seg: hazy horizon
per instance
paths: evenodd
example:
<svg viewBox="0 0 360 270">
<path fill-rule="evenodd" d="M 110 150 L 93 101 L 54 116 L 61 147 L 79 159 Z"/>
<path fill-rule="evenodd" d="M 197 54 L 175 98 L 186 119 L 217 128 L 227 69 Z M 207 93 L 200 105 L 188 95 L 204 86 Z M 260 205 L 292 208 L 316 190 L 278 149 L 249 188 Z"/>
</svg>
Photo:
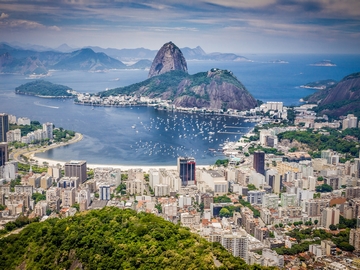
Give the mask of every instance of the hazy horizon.
<svg viewBox="0 0 360 270">
<path fill-rule="evenodd" d="M 152 1 L 138 1 L 116 0 L 101 1 L 69 0 L 56 1 L 44 0 L 30 0 L 25 2 L 20 0 L 0 0 L 0 42 L 32 44 L 55 48 L 65 43 L 74 48 L 80 48 L 88 46 L 98 46 L 104 48 L 128 49 L 143 48 L 158 50 L 165 42 L 172 41 L 180 48 L 201 46 L 206 53 L 215 52 L 245 54 L 289 53 L 354 54 L 360 54 L 360 1 L 354 0 L 335 1 L 329 0 L 261 0 L 257 1 L 241 0 L 206 0 L 177 2 L 168 0 Z"/>
</svg>

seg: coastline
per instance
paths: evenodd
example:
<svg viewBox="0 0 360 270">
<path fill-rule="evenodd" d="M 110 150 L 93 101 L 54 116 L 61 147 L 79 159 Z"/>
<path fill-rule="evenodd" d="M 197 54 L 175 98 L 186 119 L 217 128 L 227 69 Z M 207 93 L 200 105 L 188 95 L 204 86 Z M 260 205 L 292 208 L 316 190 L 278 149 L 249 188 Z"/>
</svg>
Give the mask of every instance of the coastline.
<svg viewBox="0 0 360 270">
<path fill-rule="evenodd" d="M 38 148 L 28 151 L 21 150 L 17 152 L 13 155 L 14 160 L 21 162 L 18 156 L 23 155 L 33 162 L 30 163 L 34 164 L 35 163 L 42 166 L 45 162 L 49 166 L 55 166 L 59 165 L 64 166 L 66 162 L 62 161 L 44 158 L 37 157 L 35 153 L 45 152 L 51 149 L 57 148 L 63 146 L 81 141 L 83 139 L 83 135 L 80 133 L 75 133 L 75 137 L 67 142 L 48 146 L 44 148 Z M 87 164 L 87 168 L 93 169 L 96 168 L 107 168 L 120 169 L 126 171 L 130 169 L 134 169 L 141 168 L 144 172 L 148 172 L 151 169 L 156 169 L 177 170 L 177 165 L 132 165 L 110 164 Z M 198 168 L 209 168 L 213 165 L 197 165 Z"/>
</svg>

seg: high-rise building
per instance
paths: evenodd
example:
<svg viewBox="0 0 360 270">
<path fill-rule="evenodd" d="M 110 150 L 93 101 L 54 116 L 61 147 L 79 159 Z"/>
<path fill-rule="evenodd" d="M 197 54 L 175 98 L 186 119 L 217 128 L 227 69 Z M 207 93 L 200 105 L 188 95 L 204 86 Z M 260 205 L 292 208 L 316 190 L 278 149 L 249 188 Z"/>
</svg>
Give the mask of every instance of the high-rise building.
<svg viewBox="0 0 360 270">
<path fill-rule="evenodd" d="M 110 200 L 110 185 L 100 185 L 99 188 L 99 196 L 100 200 Z"/>
<path fill-rule="evenodd" d="M 255 170 L 257 172 L 263 175 L 265 175 L 265 153 L 262 151 L 255 151 L 254 154 L 253 163 L 253 167 Z"/>
<path fill-rule="evenodd" d="M 343 130 L 349 128 L 357 128 L 358 123 L 357 118 L 358 117 L 356 117 L 352 114 L 348 114 L 346 118 L 343 120 L 342 124 L 342 128 Z"/>
<path fill-rule="evenodd" d="M 192 185 L 196 184 L 195 175 L 195 171 L 196 163 L 194 158 L 192 157 L 179 157 L 178 160 L 177 164 L 177 168 L 181 181 L 181 185 L 184 186 Z"/>
<path fill-rule="evenodd" d="M 47 122 L 48 123 L 44 123 L 43 126 L 43 131 L 46 132 L 46 138 L 51 139 L 53 139 L 53 123 Z"/>
<path fill-rule="evenodd" d="M 360 229 L 358 228 L 356 229 L 352 229 L 350 230 L 349 239 L 349 244 L 353 246 L 354 246 L 355 250 L 358 251 L 360 250 Z"/>
<path fill-rule="evenodd" d="M 87 179 L 87 168 L 86 161 L 71 161 L 66 163 L 65 164 L 65 176 L 68 177 L 79 177 L 79 179 L 80 183 L 84 183 Z"/>
<path fill-rule="evenodd" d="M 7 141 L 6 134 L 9 130 L 9 124 L 8 115 L 4 113 L 0 113 L 0 142 L 5 142 Z"/>
<path fill-rule="evenodd" d="M 327 229 L 328 229 L 330 225 L 335 225 L 339 223 L 339 220 L 340 210 L 333 207 L 328 207 L 324 209 L 323 208 L 322 214 L 321 225 Z"/>
<path fill-rule="evenodd" d="M 248 253 L 248 239 L 245 232 L 244 233 L 234 234 L 226 234 L 222 235 L 221 239 L 221 243 L 224 248 L 229 251 L 232 255 L 236 257 L 240 257 L 246 261 L 247 261 Z"/>
<path fill-rule="evenodd" d="M 65 207 L 70 207 L 75 204 L 76 189 L 74 187 L 70 187 L 65 189 L 62 191 L 62 206 Z"/>
<path fill-rule="evenodd" d="M 5 164 L 8 160 L 8 146 L 7 142 L 0 142 L 0 166 L 4 166 Z"/>
</svg>

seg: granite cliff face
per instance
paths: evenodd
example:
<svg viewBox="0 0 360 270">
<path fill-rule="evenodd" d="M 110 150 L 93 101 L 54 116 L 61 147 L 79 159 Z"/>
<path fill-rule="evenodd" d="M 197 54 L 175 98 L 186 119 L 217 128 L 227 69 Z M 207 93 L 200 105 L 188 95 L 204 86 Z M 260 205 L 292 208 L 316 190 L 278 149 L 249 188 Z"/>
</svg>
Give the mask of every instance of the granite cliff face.
<svg viewBox="0 0 360 270">
<path fill-rule="evenodd" d="M 329 87 L 314 94 L 306 99 L 307 102 L 312 103 L 318 103 L 318 109 L 317 109 L 320 113 L 325 114 L 336 117 L 350 113 L 353 113 L 360 116 L 360 72 L 349 75 L 343 78 L 340 82 L 333 86 Z"/>
<path fill-rule="evenodd" d="M 161 47 L 152 63 L 148 76 L 150 78 L 158 75 L 163 74 L 172 70 L 178 70 L 182 71 L 187 72 L 187 64 L 185 59 L 180 49 L 172 42 L 168 42 Z"/>
</svg>

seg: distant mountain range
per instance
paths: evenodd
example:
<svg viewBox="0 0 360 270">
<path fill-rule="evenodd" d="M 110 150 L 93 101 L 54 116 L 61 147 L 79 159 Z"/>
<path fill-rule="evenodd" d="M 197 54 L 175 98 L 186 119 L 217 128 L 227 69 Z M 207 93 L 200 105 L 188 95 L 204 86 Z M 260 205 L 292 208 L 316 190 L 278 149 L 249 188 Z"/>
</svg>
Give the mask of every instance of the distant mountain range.
<svg viewBox="0 0 360 270">
<path fill-rule="evenodd" d="M 122 61 L 129 61 L 133 60 L 144 59 L 152 60 L 156 57 L 157 50 L 152 50 L 143 48 L 129 49 L 115 49 L 111 48 L 105 49 L 98 47 L 88 47 L 97 52 L 102 52 L 107 54 L 112 57 L 113 57 Z M 251 61 L 245 57 L 241 56 L 231 53 L 211 53 L 207 54 L 199 45 L 195 48 L 191 49 L 193 48 L 185 47 L 180 49 L 187 60 L 198 60 L 221 61 Z"/>
<path fill-rule="evenodd" d="M 46 74 L 50 69 L 63 70 L 76 70 L 99 71 L 111 69 L 145 69 L 150 68 L 151 62 L 156 56 L 157 50 L 151 50 L 143 48 L 131 49 L 116 49 L 110 48 L 104 49 L 100 47 L 89 47 L 78 49 L 72 48 L 65 43 L 56 48 L 50 48 L 37 45 L 14 43 L 16 44 L 0 43 L 0 73 L 35 74 Z M 250 61 L 249 59 L 232 53 L 214 53 L 206 54 L 200 46 L 193 49 L 186 47 L 181 49 L 187 60 L 235 61 Z M 137 62 L 132 65 L 126 65 L 122 62 Z"/>
</svg>

